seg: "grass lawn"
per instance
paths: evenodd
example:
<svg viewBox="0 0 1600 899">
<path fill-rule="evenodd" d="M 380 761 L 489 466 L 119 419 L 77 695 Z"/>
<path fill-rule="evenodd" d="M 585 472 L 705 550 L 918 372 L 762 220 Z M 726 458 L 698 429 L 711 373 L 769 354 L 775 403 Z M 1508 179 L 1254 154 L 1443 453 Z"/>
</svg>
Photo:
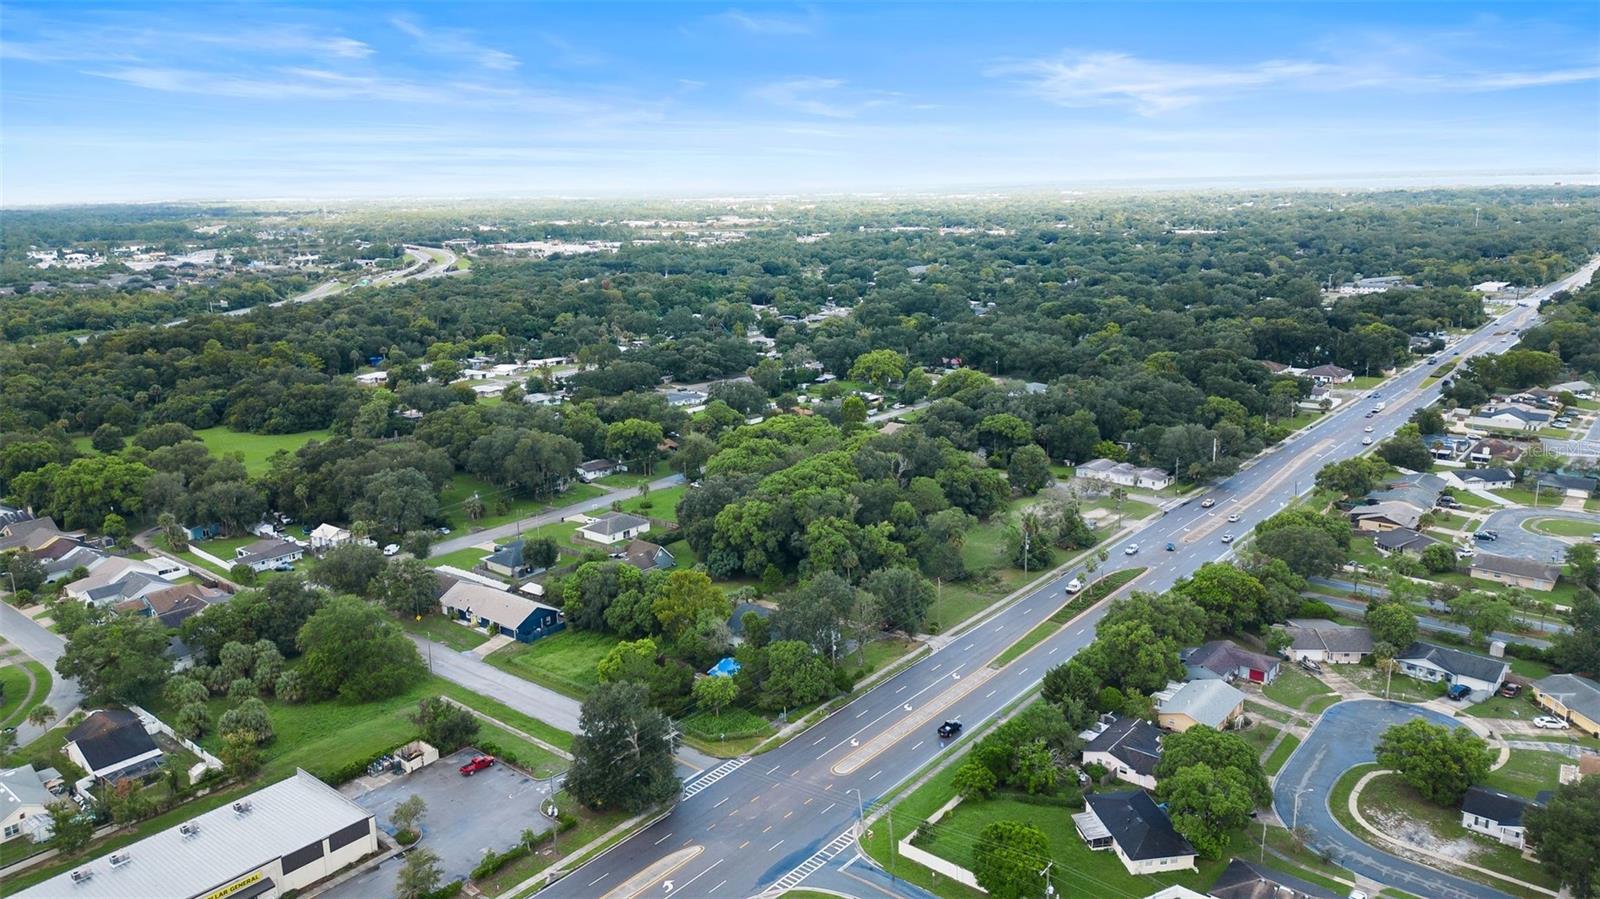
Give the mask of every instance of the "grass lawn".
<svg viewBox="0 0 1600 899">
<path fill-rule="evenodd" d="M 1386 380 L 1386 376 L 1380 375 L 1378 376 L 1356 376 L 1345 386 L 1349 389 L 1360 390 L 1369 390 L 1379 386 Z"/>
<path fill-rule="evenodd" d="M 1487 499 L 1465 490 L 1450 490 L 1449 492 L 1461 506 L 1470 509 L 1501 508 L 1500 506 Z"/>
<path fill-rule="evenodd" d="M 1047 619 L 1002 651 L 990 664 L 991 668 L 1000 669 L 1011 663 L 1064 626 L 1062 623 Z"/>
<path fill-rule="evenodd" d="M 1271 720 L 1280 723 L 1290 723 L 1292 720 L 1291 716 L 1275 708 L 1246 700 L 1245 705 L 1245 710 L 1250 715 Z"/>
<path fill-rule="evenodd" d="M 452 529 L 459 531 L 463 528 L 479 530 L 505 524 L 549 509 L 567 505 L 604 495 L 604 489 L 590 484 L 578 484 L 559 494 L 544 500 L 512 496 L 503 488 L 496 487 L 471 474 L 457 472 L 440 495 L 440 510 L 448 519 Z M 479 495 L 484 504 L 486 513 L 484 517 L 471 522 L 466 518 L 464 507 L 466 499 L 475 493 Z M 508 505 L 505 511 L 499 511 L 499 503 L 503 495 Z"/>
<path fill-rule="evenodd" d="M 1297 709 L 1313 697 L 1331 693 L 1327 686 L 1321 681 L 1305 673 L 1285 666 L 1281 668 L 1278 677 L 1264 687 L 1263 692 L 1266 697 L 1284 705 Z"/>
<path fill-rule="evenodd" d="M 1374 778 L 1362 791 L 1358 799 L 1358 807 L 1370 823 L 1389 834 L 1419 826 L 1432 833 L 1435 839 L 1456 844 L 1470 843 L 1473 847 L 1465 860 L 1485 868 L 1555 890 L 1560 886 L 1538 863 L 1524 859 L 1518 850 L 1467 830 L 1461 825 L 1459 809 L 1441 807 L 1425 799 L 1396 774 L 1385 774 Z M 1472 880 L 1497 886 L 1505 883 L 1467 869 L 1461 869 L 1456 872 Z M 1360 829 L 1352 831 L 1365 840 L 1368 834 Z"/>
<path fill-rule="evenodd" d="M 431 556 L 426 560 L 428 565 L 436 567 L 446 565 L 470 571 L 489 553 L 485 550 L 470 547 L 440 555 Z"/>
<path fill-rule="evenodd" d="M 1536 491 L 1518 487 L 1495 490 L 1497 495 L 1522 506 L 1538 508 L 1553 508 L 1559 506 L 1563 500 L 1558 491 L 1538 491 L 1536 504 Z"/>
<path fill-rule="evenodd" d="M 1282 741 L 1263 762 L 1264 772 L 1270 776 L 1278 773 L 1300 743 L 1300 738 L 1292 734 L 1286 734 Z"/>
<path fill-rule="evenodd" d="M 1531 700 L 1531 691 L 1524 691 L 1523 697 L 1512 699 L 1496 695 L 1484 701 L 1474 704 L 1463 710 L 1462 714 L 1474 717 L 1490 719 L 1517 719 L 1528 720 L 1543 713 Z"/>
<path fill-rule="evenodd" d="M 1434 519 L 1435 525 L 1439 527 L 1455 530 L 1466 530 L 1470 520 L 1463 516 L 1451 513 L 1434 513 Z"/>
<path fill-rule="evenodd" d="M 1558 783 L 1560 764 L 1572 762 L 1566 756 L 1557 753 L 1512 749 L 1505 765 L 1491 772 L 1484 786 L 1530 798 L 1542 790 L 1554 789 Z"/>
<path fill-rule="evenodd" d="M 1537 601 L 1550 605 L 1565 605 L 1570 607 L 1576 601 L 1578 586 L 1566 576 L 1559 580 L 1554 588 L 1549 591 L 1528 591 L 1528 595 Z M 1450 572 L 1445 574 L 1431 575 L 1429 579 L 1442 583 L 1448 583 L 1466 590 L 1478 590 L 1494 594 L 1504 589 L 1504 585 L 1488 580 L 1473 578 L 1463 572 Z"/>
<path fill-rule="evenodd" d="M 1049 848 L 1049 857 L 1055 861 L 1050 877 L 1058 895 L 1144 895 L 1176 882 L 1198 890 L 1214 881 L 1228 860 L 1200 860 L 1198 871 L 1137 877 L 1130 875 L 1112 852 L 1092 852 L 1067 822 L 1068 816 L 1078 810 L 1064 803 L 1050 804 L 1033 798 L 998 794 L 988 800 L 964 802 L 935 825 L 933 836 L 918 840 L 919 847 L 970 869 L 974 844 L 979 833 L 990 824 L 1001 821 L 1019 821 L 1036 825 L 1045 833 Z M 967 895 L 950 890 L 940 889 L 942 895 Z M 905 834 L 897 823 L 896 834 Z M 903 862 L 901 869 L 911 867 Z"/>
<path fill-rule="evenodd" d="M 676 507 L 689 488 L 685 485 L 679 485 L 658 490 L 654 490 L 645 495 L 632 497 L 621 501 L 620 506 L 623 511 L 642 516 L 677 523 Z"/>
<path fill-rule="evenodd" d="M 614 636 L 595 632 L 568 629 L 528 644 L 513 643 L 487 655 L 486 661 L 503 670 L 581 700 L 598 685 L 597 664 L 620 639 Z"/>
<path fill-rule="evenodd" d="M 1389 698 L 1400 702 L 1421 702 L 1443 696 L 1446 686 L 1442 683 L 1429 683 L 1420 681 L 1396 672 L 1390 681 Z M 1346 665 L 1340 667 L 1340 673 L 1353 683 L 1380 698 L 1385 695 L 1386 675 L 1374 667 L 1363 665 Z"/>
<path fill-rule="evenodd" d="M 226 537 L 194 542 L 190 545 L 229 563 L 235 558 L 235 550 L 249 545 L 263 539 L 254 535 L 246 535 L 235 537 Z"/>
<path fill-rule="evenodd" d="M 1350 871 L 1330 862 L 1326 862 L 1306 847 L 1284 827 L 1272 826 L 1264 829 L 1255 823 L 1234 834 L 1229 850 L 1229 856 L 1244 859 L 1258 859 L 1266 855 L 1266 865 L 1323 886 L 1333 891 L 1337 895 L 1346 895 L 1356 878 Z M 1263 839 L 1268 852 L 1262 852 Z M 1273 857 L 1273 852 L 1280 854 L 1283 858 Z"/>
<path fill-rule="evenodd" d="M 406 630 L 447 646 L 458 651 L 466 651 L 476 648 L 488 640 L 487 636 L 479 631 L 454 622 L 439 614 L 428 614 L 418 619 L 413 616 L 401 616 L 399 622 Z"/>
<path fill-rule="evenodd" d="M 864 667 L 869 671 L 877 671 L 896 662 L 921 644 L 917 641 L 891 637 L 886 637 L 868 643 L 863 649 Z M 850 658 L 854 661 L 858 657 L 853 654 Z"/>
<path fill-rule="evenodd" d="M 1557 536 L 1578 537 L 1587 537 L 1595 533 L 1600 533 L 1600 522 L 1591 522 L 1562 518 L 1540 518 L 1524 522 L 1524 528 L 1534 532 Z"/>
<path fill-rule="evenodd" d="M 1235 733 L 1255 750 L 1257 756 L 1260 757 L 1280 731 L 1270 723 L 1258 720 L 1252 723 L 1248 728 Z"/>
<path fill-rule="evenodd" d="M 602 486 L 614 488 L 627 488 L 636 487 L 653 479 L 654 475 L 630 471 L 615 474 L 600 478 L 597 482 Z"/>
<path fill-rule="evenodd" d="M 25 722 L 30 711 L 45 701 L 53 684 L 51 674 L 42 664 L 31 660 L 0 667 L 0 684 L 4 684 L 3 700 L 0 704 L 0 727 L 16 727 Z M 30 691 L 27 673 L 32 673 L 35 681 Z M 56 709 L 57 714 L 64 714 L 66 710 Z"/>
<path fill-rule="evenodd" d="M 331 435 L 327 429 L 288 434 L 265 435 L 240 432 L 220 426 L 194 432 L 213 453 L 220 456 L 236 452 L 241 453 L 246 470 L 250 475 L 257 475 L 266 471 L 272 454 L 279 450 L 293 452 L 312 440 L 325 440 Z"/>
<path fill-rule="evenodd" d="M 1302 410 L 1291 418 L 1278 422 L 1292 431 L 1298 430 L 1305 427 L 1314 421 L 1322 417 L 1322 412 L 1315 410 Z"/>
<path fill-rule="evenodd" d="M 1157 514 L 1159 510 L 1156 506 L 1133 499 L 1126 499 L 1119 505 L 1124 524 Z M 1084 505 L 1085 509 L 1098 509 L 1109 513 L 1108 524 L 1114 527 L 1118 508 L 1117 504 L 1109 497 L 1102 497 Z"/>
<path fill-rule="evenodd" d="M 752 745 L 775 732 L 771 722 L 763 715 L 741 707 L 731 706 L 723 709 L 719 715 L 706 711 L 698 711 L 677 720 L 678 725 L 686 735 L 708 743 L 719 743 L 724 741 L 749 739 Z"/>
</svg>

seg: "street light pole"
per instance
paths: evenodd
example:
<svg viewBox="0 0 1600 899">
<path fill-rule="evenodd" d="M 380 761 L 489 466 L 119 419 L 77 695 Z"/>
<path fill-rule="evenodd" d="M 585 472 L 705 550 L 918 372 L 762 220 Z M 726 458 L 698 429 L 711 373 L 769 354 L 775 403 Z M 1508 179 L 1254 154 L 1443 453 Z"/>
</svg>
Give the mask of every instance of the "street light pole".
<svg viewBox="0 0 1600 899">
<path fill-rule="evenodd" d="M 1315 792 L 1315 787 L 1307 787 L 1297 791 L 1296 790 L 1291 821 L 1291 832 L 1294 832 L 1297 828 L 1298 810 L 1301 796 L 1306 793 Z"/>
</svg>

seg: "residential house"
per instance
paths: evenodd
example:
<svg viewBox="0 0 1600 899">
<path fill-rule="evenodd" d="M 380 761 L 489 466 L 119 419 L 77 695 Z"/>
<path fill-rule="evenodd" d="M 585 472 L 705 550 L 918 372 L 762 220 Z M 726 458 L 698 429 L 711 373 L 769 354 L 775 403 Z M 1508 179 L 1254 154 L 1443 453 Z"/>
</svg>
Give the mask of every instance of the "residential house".
<svg viewBox="0 0 1600 899">
<path fill-rule="evenodd" d="M 93 712 L 67 735 L 66 752 L 69 759 L 99 780 L 112 783 L 143 776 L 160 769 L 164 763 L 164 756 L 136 714 L 125 709 L 101 709 Z"/>
<path fill-rule="evenodd" d="M 1421 556 L 1422 552 L 1431 546 L 1440 543 L 1437 539 L 1408 528 L 1395 528 L 1377 534 L 1374 540 L 1375 550 L 1384 555 L 1399 554 L 1416 558 Z"/>
<path fill-rule="evenodd" d="M 441 608 L 446 616 L 469 622 L 494 634 L 503 634 L 521 642 L 528 642 L 561 630 L 565 624 L 558 609 L 519 595 L 471 581 L 461 580 L 454 583 L 440 598 Z"/>
<path fill-rule="evenodd" d="M 364 387 L 383 387 L 388 383 L 389 375 L 386 371 L 378 370 L 380 371 L 367 372 L 356 375 L 354 379 L 357 385 Z"/>
<path fill-rule="evenodd" d="M 1485 464 L 1492 462 L 1503 465 L 1515 463 L 1523 454 L 1525 449 L 1521 445 L 1497 438 L 1485 438 L 1477 442 L 1469 452 L 1468 457 L 1471 462 Z"/>
<path fill-rule="evenodd" d="M 1374 641 L 1368 628 L 1339 625 L 1326 619 L 1291 619 L 1283 629 L 1292 642 L 1285 652 L 1291 660 L 1333 664 L 1358 664 L 1373 651 Z"/>
<path fill-rule="evenodd" d="M 242 564 L 259 573 L 282 566 L 291 565 L 304 557 L 304 549 L 300 546 L 278 538 L 266 538 L 236 549 L 233 564 L 237 565 Z"/>
<path fill-rule="evenodd" d="M 177 628 L 186 620 L 213 604 L 228 599 L 228 594 L 221 590 L 198 584 L 191 583 L 172 585 L 117 603 L 116 610 L 158 619 L 162 626 L 171 629 Z"/>
<path fill-rule="evenodd" d="M 1194 869 L 1197 853 L 1193 846 L 1175 830 L 1165 812 L 1142 789 L 1111 793 L 1094 793 L 1086 797 L 1087 810 L 1072 816 L 1077 831 L 1093 851 L 1111 848 L 1130 874 L 1141 875 Z"/>
<path fill-rule="evenodd" d="M 1206 894 L 1213 899 L 1345 899 L 1342 894 L 1254 862 L 1234 857 Z"/>
<path fill-rule="evenodd" d="M 134 572 L 112 583 L 103 585 L 84 592 L 82 602 L 98 607 L 110 605 L 116 606 L 126 602 L 135 601 L 149 594 L 164 590 L 174 586 L 171 581 L 156 575 L 139 572 Z"/>
<path fill-rule="evenodd" d="M 0 835 L 0 843 L 7 843 L 15 839 L 27 838 L 36 843 L 44 842 L 52 834 L 48 806 L 59 800 L 49 787 L 52 783 L 59 785 L 61 777 L 52 767 L 37 771 L 29 764 L 16 768 L 0 770 Z"/>
<path fill-rule="evenodd" d="M 61 531 L 50 516 L 39 518 L 30 518 L 13 521 L 0 527 L 0 552 L 15 550 L 33 552 L 61 536 L 72 536 Z"/>
<path fill-rule="evenodd" d="M 1551 675 L 1534 682 L 1533 698 L 1536 704 L 1551 714 L 1569 722 L 1574 728 L 1592 737 L 1600 737 L 1600 682 L 1574 674 Z"/>
<path fill-rule="evenodd" d="M 1533 405 L 1543 408 L 1560 407 L 1559 392 L 1544 388 L 1532 388 L 1508 397 L 1511 402 Z"/>
<path fill-rule="evenodd" d="M 1271 360 L 1258 360 L 1258 363 L 1268 370 L 1270 374 L 1275 376 L 1294 373 L 1291 366 Z"/>
<path fill-rule="evenodd" d="M 1494 467 L 1466 469 L 1454 473 L 1453 477 L 1465 486 L 1487 489 L 1503 489 L 1513 487 L 1516 483 L 1516 476 L 1510 471 L 1504 468 Z"/>
<path fill-rule="evenodd" d="M 1258 683 L 1270 683 L 1279 675 L 1280 659 L 1247 650 L 1230 641 L 1215 640 L 1194 648 L 1184 650 L 1179 656 L 1187 668 L 1189 680 L 1214 679 L 1219 678 L 1230 683 L 1237 679 Z"/>
<path fill-rule="evenodd" d="M 1502 660 L 1424 642 L 1418 640 L 1402 650 L 1397 659 L 1400 672 L 1417 680 L 1465 685 L 1472 691 L 1466 699 L 1478 701 L 1491 697 L 1504 681 L 1510 666 Z"/>
<path fill-rule="evenodd" d="M 313 551 L 325 551 L 349 542 L 354 538 L 352 532 L 331 523 L 324 522 L 310 532 L 309 537 L 311 547 Z"/>
<path fill-rule="evenodd" d="M 1430 434 L 1422 437 L 1424 445 L 1428 447 L 1431 456 L 1437 461 L 1450 462 L 1460 461 L 1466 456 L 1472 446 L 1472 442 L 1469 438 L 1451 435 Z"/>
<path fill-rule="evenodd" d="M 1561 570 L 1559 564 L 1526 559 L 1494 555 L 1479 552 L 1470 561 L 1469 574 L 1473 577 L 1513 586 L 1549 592 L 1555 587 Z"/>
<path fill-rule="evenodd" d="M 500 545 L 482 560 L 483 567 L 490 572 L 509 578 L 521 577 L 525 571 L 524 552 L 526 544 L 524 540 L 518 539 L 506 544 Z"/>
<path fill-rule="evenodd" d="M 589 483 L 612 474 L 627 471 L 627 466 L 614 460 L 604 459 L 596 459 L 584 462 L 575 468 L 575 472 L 582 481 Z"/>
<path fill-rule="evenodd" d="M 683 390 L 671 390 L 665 391 L 665 397 L 670 407 L 692 409 L 706 404 L 708 400 L 708 394 L 702 391 L 685 389 Z"/>
<path fill-rule="evenodd" d="M 1076 467 L 1075 476 L 1087 480 L 1099 481 L 1125 487 L 1134 487 L 1150 490 L 1160 490 L 1172 485 L 1173 477 L 1161 468 L 1141 467 L 1124 462 L 1119 462 L 1099 457 Z"/>
<path fill-rule="evenodd" d="M 1553 793 L 1543 790 L 1534 801 L 1481 786 L 1468 787 L 1461 803 L 1461 824 L 1467 829 L 1493 837 L 1504 844 L 1519 849 L 1525 848 L 1524 816 L 1529 807 L 1544 804 Z"/>
<path fill-rule="evenodd" d="M 1557 393 L 1571 393 L 1579 399 L 1592 399 L 1595 391 L 1594 385 L 1584 380 L 1575 380 L 1552 385 L 1550 389 Z"/>
<path fill-rule="evenodd" d="M 58 582 L 68 577 L 80 567 L 89 570 L 110 556 L 106 553 L 83 545 L 67 537 L 59 537 L 31 555 L 43 566 L 46 582 L 53 583 Z"/>
<path fill-rule="evenodd" d="M 644 540 L 633 539 L 624 551 L 624 561 L 642 571 L 671 568 L 677 563 L 672 553 L 661 546 Z"/>
<path fill-rule="evenodd" d="M 1343 384 L 1351 382 L 1354 378 L 1354 373 L 1350 370 L 1332 364 L 1324 364 L 1305 370 L 1304 376 L 1310 378 L 1316 383 L 1325 385 L 1330 384 Z"/>
<path fill-rule="evenodd" d="M 1368 493 L 1364 498 L 1368 503 L 1401 502 L 1409 505 L 1424 514 L 1436 506 L 1449 482 L 1443 477 L 1429 473 L 1413 473 L 1392 478 L 1381 487 Z"/>
<path fill-rule="evenodd" d="M 217 537 L 222 534 L 221 524 L 212 522 L 203 524 L 182 526 L 186 539 L 190 542 L 199 542 Z"/>
<path fill-rule="evenodd" d="M 1404 502 L 1391 501 L 1355 507 L 1348 513 L 1352 524 L 1357 531 L 1375 533 L 1400 528 L 1417 529 L 1424 511 Z"/>
<path fill-rule="evenodd" d="M 577 535 L 581 538 L 593 542 L 609 545 L 627 540 L 631 540 L 650 530 L 650 522 L 646 519 L 627 513 L 611 511 L 597 517 L 578 528 Z"/>
<path fill-rule="evenodd" d="M 1223 730 L 1243 712 L 1244 693 L 1220 679 L 1206 679 L 1171 684 L 1151 697 L 1156 703 L 1158 725 L 1165 729 L 1182 733 L 1197 724 Z"/>
<path fill-rule="evenodd" d="M 1122 781 L 1150 790 L 1156 789 L 1155 769 L 1161 755 L 1161 731 L 1149 722 L 1137 717 L 1112 715 L 1108 725 L 1084 745 L 1081 758 L 1084 764 L 1100 764 Z"/>
<path fill-rule="evenodd" d="M 82 602 L 90 601 L 91 594 L 106 596 L 104 589 L 134 575 L 146 575 L 160 578 L 160 570 L 169 570 L 170 561 L 163 559 L 161 568 L 152 562 L 118 557 L 106 556 L 88 567 L 89 575 L 66 584 L 64 591 L 67 597 Z"/>
<path fill-rule="evenodd" d="M 1544 491 L 1551 491 L 1559 495 L 1583 499 L 1592 495 L 1600 484 L 1600 478 L 1590 476 L 1555 472 L 1548 472 L 1540 475 L 1535 484 Z"/>
<path fill-rule="evenodd" d="M 1468 417 L 1467 424 L 1472 427 L 1513 431 L 1536 431 L 1548 425 L 1554 417 L 1549 412 L 1508 405 L 1504 406 L 1489 405 L 1478 410 Z"/>
</svg>

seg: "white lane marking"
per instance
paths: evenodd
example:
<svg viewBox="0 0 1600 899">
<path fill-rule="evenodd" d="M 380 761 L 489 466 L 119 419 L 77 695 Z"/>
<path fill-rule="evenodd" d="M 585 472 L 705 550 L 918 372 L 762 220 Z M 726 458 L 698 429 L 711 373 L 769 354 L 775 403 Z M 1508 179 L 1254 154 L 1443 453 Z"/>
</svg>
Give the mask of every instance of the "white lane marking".
<svg viewBox="0 0 1600 899">
<path fill-rule="evenodd" d="M 721 800 L 714 805 L 713 808 L 717 808 L 728 801 L 730 797 L 726 797 L 722 800 Z"/>
<path fill-rule="evenodd" d="M 882 773 L 881 768 L 868 778 L 869 782 L 874 779 Z"/>
<path fill-rule="evenodd" d="M 671 837 L 672 834 L 669 831 L 669 833 L 656 840 L 652 845 L 657 845 L 662 842 Z"/>
<path fill-rule="evenodd" d="M 770 852 L 774 851 L 786 841 L 781 839 L 769 849 L 769 853 Z"/>
<path fill-rule="evenodd" d="M 727 883 L 727 880 L 723 880 L 713 887 L 708 890 L 708 894 L 716 892 L 716 890 Z"/>
<path fill-rule="evenodd" d="M 701 872 L 680 885 L 678 889 L 687 895 L 687 887 L 696 880 L 713 870 L 722 863 L 725 859 L 719 859 Z"/>
<path fill-rule="evenodd" d="M 780 766 L 775 764 L 772 769 L 769 769 L 768 773 L 769 775 L 775 772 Z"/>
<path fill-rule="evenodd" d="M 991 690 L 983 697 L 986 699 L 992 697 L 998 690 Z"/>
<path fill-rule="evenodd" d="M 594 880 L 589 883 L 589 886 L 593 886 L 603 879 L 608 876 L 609 872 L 602 874 Z"/>
<path fill-rule="evenodd" d="M 914 751 L 922 745 L 924 741 L 920 741 L 912 747 L 912 751 Z"/>
</svg>

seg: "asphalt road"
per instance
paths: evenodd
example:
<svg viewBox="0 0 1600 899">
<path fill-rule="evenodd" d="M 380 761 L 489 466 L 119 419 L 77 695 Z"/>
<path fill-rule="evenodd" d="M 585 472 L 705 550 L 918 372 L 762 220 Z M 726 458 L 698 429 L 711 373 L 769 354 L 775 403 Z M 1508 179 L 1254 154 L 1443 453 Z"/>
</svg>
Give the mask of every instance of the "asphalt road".
<svg viewBox="0 0 1600 899">
<path fill-rule="evenodd" d="M 1306 828 L 1309 847 L 1332 852 L 1340 866 L 1406 892 L 1432 899 L 1495 899 L 1509 894 L 1376 849 L 1346 831 L 1333 816 L 1326 797 L 1339 776 L 1354 766 L 1373 761 L 1378 738 L 1386 727 L 1421 717 L 1450 727 L 1461 726 L 1448 716 L 1407 704 L 1375 700 L 1341 702 L 1327 709 L 1306 739 L 1291 756 L 1274 782 L 1274 809 L 1281 820 Z M 1296 813 L 1295 793 L 1303 792 Z"/>
<path fill-rule="evenodd" d="M 476 531 L 457 534 L 433 544 L 430 555 L 437 556 L 518 535 L 522 532 L 560 521 L 567 516 L 582 512 L 608 509 L 612 502 L 637 496 L 641 491 L 638 487 L 610 490 L 601 496 L 548 510 L 520 520 Z M 650 490 L 659 490 L 683 483 L 682 474 L 672 474 L 650 482 Z"/>
<path fill-rule="evenodd" d="M 1065 603 L 1064 585 L 1082 570 L 1066 570 L 1015 603 L 971 626 L 922 660 L 869 691 L 780 748 L 756 757 L 701 790 L 692 781 L 673 813 L 541 892 L 551 897 L 662 896 L 691 882 L 694 896 L 750 896 L 764 891 L 816 856 L 820 858 L 854 824 L 858 803 L 867 806 L 951 747 L 933 733 L 940 719 L 959 720 L 972 729 L 1030 691 L 1048 668 L 1065 661 L 1090 642 L 1104 605 L 1087 612 L 1000 671 L 989 670 L 987 662 Z M 1219 541 L 1224 532 L 1243 533 L 1313 487 L 1314 475 L 1323 465 L 1360 454 L 1364 425 L 1373 425 L 1375 442 L 1398 430 L 1415 410 L 1438 398 L 1438 381 L 1424 381 L 1434 367 L 1417 364 L 1380 387 L 1387 408 L 1365 420 L 1371 401 L 1350 402 L 1259 458 L 1208 492 L 1216 508 L 1203 509 L 1197 497 L 1109 547 L 1110 559 L 1099 574 L 1136 566 L 1149 567 L 1131 586 L 1160 592 L 1206 563 L 1227 557 L 1231 548 Z M 1516 307 L 1452 346 L 1461 359 L 1511 346 L 1499 336 L 1527 325 L 1537 314 L 1533 307 Z M 1530 295 L 1535 302 L 1588 276 L 1600 263 L 1599 257 L 1578 274 Z"/>
<path fill-rule="evenodd" d="M 1549 508 L 1520 508 L 1500 509 L 1490 514 L 1480 528 L 1496 531 L 1498 536 L 1494 541 L 1478 541 L 1476 548 L 1479 553 L 1513 557 L 1542 562 L 1563 562 L 1567 551 L 1572 545 L 1588 541 L 1583 537 L 1560 538 L 1531 531 L 1523 527 L 1525 522 L 1548 518 L 1564 519 L 1583 522 L 1592 525 L 1594 533 L 1600 533 L 1600 514 Z"/>
<path fill-rule="evenodd" d="M 16 646 L 31 658 L 48 668 L 52 678 L 51 689 L 45 702 L 56 712 L 57 720 L 65 717 L 80 705 L 83 697 L 74 680 L 62 677 L 55 672 L 55 664 L 64 652 L 64 640 L 57 634 L 40 625 L 8 603 L 0 602 L 0 631 L 8 642 Z M 19 745 L 24 745 L 43 734 L 55 721 L 43 728 L 26 722 L 19 725 L 17 734 Z"/>
<path fill-rule="evenodd" d="M 1448 633 L 1466 637 L 1471 631 L 1466 626 L 1425 615 L 1419 615 L 1417 619 L 1419 629 L 1425 631 Z M 1318 594 L 1306 594 L 1307 598 L 1325 602 L 1337 610 L 1358 616 L 1362 615 L 1366 609 L 1366 604 L 1358 601 L 1328 597 Z M 1497 631 L 1491 634 L 1491 639 L 1517 643 L 1544 648 L 1551 645 L 1549 640 Z"/>
</svg>

